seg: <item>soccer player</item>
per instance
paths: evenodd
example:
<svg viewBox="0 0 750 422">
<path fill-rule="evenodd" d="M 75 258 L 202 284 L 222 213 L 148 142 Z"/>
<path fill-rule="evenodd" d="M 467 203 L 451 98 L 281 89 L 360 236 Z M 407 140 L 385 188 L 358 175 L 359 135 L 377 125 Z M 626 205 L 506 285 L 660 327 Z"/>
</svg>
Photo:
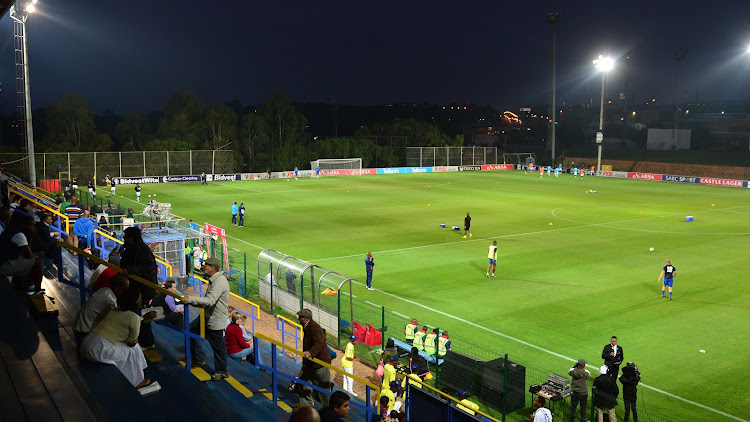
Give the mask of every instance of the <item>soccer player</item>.
<svg viewBox="0 0 750 422">
<path fill-rule="evenodd" d="M 320 168 L 318 165 L 315 170 L 316 178 L 316 179 L 319 178 L 320 174 Z"/>
<path fill-rule="evenodd" d="M 141 188 L 139 184 L 136 184 L 135 188 L 134 189 L 136 193 L 138 203 L 139 201 L 140 203 Z"/>
<path fill-rule="evenodd" d="M 672 294 L 673 278 L 677 275 L 676 269 L 671 263 L 671 259 L 667 259 L 666 264 L 661 272 L 657 282 L 661 281 L 663 276 L 663 284 L 661 296 L 663 299 L 665 292 L 666 288 L 669 287 L 669 300 L 672 301 Z"/>
<path fill-rule="evenodd" d="M 547 175 L 550 176 L 551 172 L 551 166 L 548 165 L 546 169 L 547 171 Z"/>
<path fill-rule="evenodd" d="M 467 214 L 465 218 L 464 225 L 465 232 L 463 238 L 467 238 L 467 232 L 470 238 L 472 235 L 470 230 L 471 218 L 469 212 L 467 212 Z"/>
<path fill-rule="evenodd" d="M 295 166 L 294 171 L 295 180 L 298 180 L 299 171 L 297 166 L 296 168 Z"/>
<path fill-rule="evenodd" d="M 231 218 L 232 223 L 230 224 L 235 225 L 237 224 L 238 207 L 236 202 L 235 201 L 231 208 L 232 216 L 232 220 Z"/>
<path fill-rule="evenodd" d="M 88 186 L 88 190 L 92 197 L 95 199 L 96 193 L 95 185 L 91 182 L 93 181 L 89 181 Z"/>
<path fill-rule="evenodd" d="M 574 178 L 578 175 L 578 169 L 577 167 L 573 167 L 572 172 L 573 170 Z"/>
<path fill-rule="evenodd" d="M 557 177 L 558 179 L 559 175 L 561 168 L 559 166 L 554 169 L 556 179 Z"/>
<path fill-rule="evenodd" d="M 201 177 L 201 187 L 205 184 L 206 186 L 210 186 L 209 185 L 207 181 L 207 177 L 205 173 L 206 172 L 202 172 Z"/>
<path fill-rule="evenodd" d="M 543 166 L 539 166 L 539 168 L 540 180 L 543 176 L 544 170 L 544 167 Z"/>
<path fill-rule="evenodd" d="M 471 217 L 467 211 L 466 216 L 466 218 L 464 218 L 464 239 L 466 239 L 466 233 L 468 233 L 470 238 L 471 236 Z"/>
<path fill-rule="evenodd" d="M 238 210 L 239 216 L 239 227 L 244 227 L 244 223 L 245 211 L 244 203 L 241 203 Z"/>
<path fill-rule="evenodd" d="M 372 252 L 368 252 L 366 256 L 365 262 L 366 266 L 366 272 L 367 276 L 366 281 L 366 285 L 368 290 L 373 290 L 372 285 L 371 287 L 374 264 L 374 259 L 371 253 Z"/>
<path fill-rule="evenodd" d="M 495 277 L 495 273 L 497 260 L 497 241 L 495 240 L 489 248 L 488 255 L 489 263 L 486 275 L 488 279 L 490 276 L 490 269 L 492 269 L 492 277 Z"/>
<path fill-rule="evenodd" d="M 114 181 L 110 181 L 110 185 L 111 195 L 114 196 L 116 192 L 116 183 L 115 185 Z"/>
</svg>

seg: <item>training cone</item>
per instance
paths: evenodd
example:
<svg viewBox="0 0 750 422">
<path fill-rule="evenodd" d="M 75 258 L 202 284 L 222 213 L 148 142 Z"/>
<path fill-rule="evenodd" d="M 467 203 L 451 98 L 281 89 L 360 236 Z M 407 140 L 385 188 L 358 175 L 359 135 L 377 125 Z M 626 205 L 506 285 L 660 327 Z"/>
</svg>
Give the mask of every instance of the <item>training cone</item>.
<svg viewBox="0 0 750 422">
<path fill-rule="evenodd" d="M 586 194 L 590 193 L 587 191 L 589 190 L 585 191 Z"/>
<path fill-rule="evenodd" d="M 712 207 L 714 207 L 716 205 L 712 203 L 711 206 Z"/>
<path fill-rule="evenodd" d="M 497 181 L 496 184 L 499 184 L 499 181 Z"/>
<path fill-rule="evenodd" d="M 550 221 L 548 225 L 551 226 L 554 224 L 551 222 Z"/>
<path fill-rule="evenodd" d="M 431 206 L 432 205 L 428 203 L 427 206 Z"/>
<path fill-rule="evenodd" d="M 432 186 L 428 185 L 428 189 L 429 188 Z"/>
<path fill-rule="evenodd" d="M 345 192 L 349 193 L 351 191 L 348 190 Z"/>
</svg>

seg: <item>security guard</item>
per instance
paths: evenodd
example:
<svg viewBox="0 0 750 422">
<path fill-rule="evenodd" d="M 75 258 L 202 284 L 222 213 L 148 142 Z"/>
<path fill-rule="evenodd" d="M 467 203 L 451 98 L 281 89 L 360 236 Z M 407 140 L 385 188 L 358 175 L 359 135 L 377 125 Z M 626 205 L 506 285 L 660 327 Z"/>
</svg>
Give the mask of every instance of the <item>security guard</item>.
<svg viewBox="0 0 750 422">
<path fill-rule="evenodd" d="M 425 326 L 420 330 L 414 333 L 413 347 L 416 347 L 419 351 L 423 351 L 424 349 L 424 341 L 426 334 L 427 330 L 427 326 Z"/>
<path fill-rule="evenodd" d="M 451 349 L 451 343 L 449 339 L 449 333 L 445 330 L 438 339 L 438 356 L 442 358 L 446 355 L 447 351 Z"/>
<path fill-rule="evenodd" d="M 480 409 L 477 404 L 467 400 L 467 392 L 462 389 L 457 391 L 456 396 L 460 403 L 455 406 L 459 409 L 470 414 L 471 415 L 475 415 L 475 412 Z"/>
<path fill-rule="evenodd" d="M 433 328 L 432 332 L 425 337 L 424 346 L 424 351 L 428 354 L 433 356 L 436 352 L 436 341 L 437 335 L 434 329 Z"/>
<path fill-rule="evenodd" d="M 413 346 L 415 334 L 418 330 L 418 321 L 416 318 L 411 320 L 411 322 L 405 326 L 405 331 L 404 329 L 406 343 Z"/>
</svg>

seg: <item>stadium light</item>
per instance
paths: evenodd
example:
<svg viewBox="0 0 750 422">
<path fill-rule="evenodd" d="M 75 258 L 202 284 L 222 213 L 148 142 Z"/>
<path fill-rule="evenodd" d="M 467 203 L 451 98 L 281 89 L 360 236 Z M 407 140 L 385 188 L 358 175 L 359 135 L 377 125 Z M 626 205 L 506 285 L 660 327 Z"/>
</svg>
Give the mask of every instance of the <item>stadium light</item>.
<svg viewBox="0 0 750 422">
<path fill-rule="evenodd" d="M 29 14 L 35 11 L 36 0 L 17 0 L 10 9 L 10 16 L 14 23 L 14 34 L 16 57 L 16 72 L 17 90 L 18 98 L 22 103 L 18 104 L 19 110 L 23 114 L 20 118 L 24 124 L 24 131 L 28 157 L 29 169 L 29 181 L 32 186 L 36 186 L 36 175 L 31 104 L 26 31 L 25 23 L 28 18 Z"/>
<path fill-rule="evenodd" d="M 601 170 L 601 157 L 603 138 L 603 119 L 605 88 L 606 73 L 610 71 L 614 68 L 614 60 L 610 57 L 604 57 L 600 54 L 599 57 L 593 61 L 596 69 L 602 73 L 602 82 L 601 97 L 600 114 L 599 129 L 596 135 L 597 151 L 597 176 Z"/>
</svg>

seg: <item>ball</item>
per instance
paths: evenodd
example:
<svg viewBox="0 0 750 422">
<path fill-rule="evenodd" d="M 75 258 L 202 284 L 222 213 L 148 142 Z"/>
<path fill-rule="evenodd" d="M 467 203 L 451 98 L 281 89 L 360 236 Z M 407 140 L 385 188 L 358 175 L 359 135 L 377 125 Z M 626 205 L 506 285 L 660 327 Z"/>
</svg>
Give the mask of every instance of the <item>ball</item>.
<svg viewBox="0 0 750 422">
<path fill-rule="evenodd" d="M 150 198 L 152 195 L 149 194 L 148 197 Z"/>
<path fill-rule="evenodd" d="M 652 253 L 654 251 L 654 247 L 650 247 L 649 249 Z"/>
</svg>

